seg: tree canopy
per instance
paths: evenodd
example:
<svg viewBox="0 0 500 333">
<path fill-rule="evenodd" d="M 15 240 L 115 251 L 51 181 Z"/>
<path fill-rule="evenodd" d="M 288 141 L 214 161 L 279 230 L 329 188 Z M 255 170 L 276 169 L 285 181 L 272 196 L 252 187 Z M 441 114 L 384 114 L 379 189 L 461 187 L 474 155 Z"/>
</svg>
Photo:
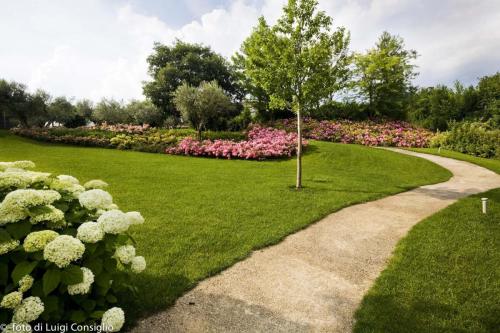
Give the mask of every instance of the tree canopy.
<svg viewBox="0 0 500 333">
<path fill-rule="evenodd" d="M 203 81 L 207 82 L 216 81 L 223 90 L 234 99 L 238 100 L 242 99 L 243 94 L 237 84 L 237 81 L 229 63 L 221 56 L 212 51 L 209 47 L 197 44 L 190 44 L 178 40 L 171 46 L 165 45 L 158 43 L 155 44 L 153 53 L 148 57 L 149 71 L 152 80 L 144 84 L 143 88 L 145 96 L 149 97 L 153 103 L 163 111 L 165 117 L 179 114 L 173 101 L 173 95 L 177 88 L 185 83 L 192 86 L 199 86 Z"/>
<path fill-rule="evenodd" d="M 356 86 L 359 89 L 360 95 L 368 103 L 367 108 L 369 116 L 374 117 L 379 116 L 384 116 L 397 119 L 405 119 L 405 107 L 409 97 L 412 85 L 412 80 L 418 74 L 414 71 L 416 66 L 411 62 L 417 57 L 417 52 L 413 50 L 406 50 L 402 37 L 392 35 L 387 32 L 383 32 L 374 48 L 370 49 L 366 54 L 356 54 L 355 59 L 357 79 Z"/>
<path fill-rule="evenodd" d="M 301 188 L 301 152 L 302 148 L 301 125 L 302 113 L 320 105 L 321 101 L 328 98 L 336 91 L 344 86 L 347 78 L 349 58 L 348 53 L 349 35 L 343 27 L 332 30 L 332 18 L 317 9 L 319 3 L 315 0 L 289 0 L 287 4 L 283 9 L 283 14 L 275 26 L 269 26 L 263 17 L 259 18 L 259 23 L 249 38 L 244 41 L 238 59 L 243 66 L 245 75 L 251 80 L 252 85 L 261 88 L 269 97 L 269 107 L 275 109 L 289 108 L 298 115 L 297 177 L 296 187 Z"/>
</svg>

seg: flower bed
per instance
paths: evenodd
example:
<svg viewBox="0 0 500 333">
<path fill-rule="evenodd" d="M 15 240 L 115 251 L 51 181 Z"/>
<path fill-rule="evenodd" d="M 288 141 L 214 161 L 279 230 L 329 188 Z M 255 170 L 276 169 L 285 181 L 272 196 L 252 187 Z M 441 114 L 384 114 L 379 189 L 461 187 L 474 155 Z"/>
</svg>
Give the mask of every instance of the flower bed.
<svg viewBox="0 0 500 333">
<path fill-rule="evenodd" d="M 287 133 L 287 131 L 270 128 L 263 128 L 255 125 L 248 133 L 248 140 L 237 142 L 230 140 L 205 140 L 201 142 L 189 137 L 185 138 L 176 146 L 165 151 L 169 154 L 195 156 L 202 156 L 232 159 L 233 158 L 262 160 L 264 159 L 291 156 L 296 152 L 297 135 L 294 133 Z M 307 146 L 307 141 L 304 141 L 304 146 Z"/>
<path fill-rule="evenodd" d="M 87 127 L 87 129 L 92 130 L 100 130 L 118 133 L 141 134 L 151 129 L 151 126 L 147 124 L 141 125 L 119 124 L 112 125 L 105 122 L 103 124 L 97 125 Z"/>
<path fill-rule="evenodd" d="M 370 146 L 420 147 L 427 147 L 434 134 L 430 131 L 420 128 L 415 127 L 408 123 L 399 121 L 376 122 L 370 121 L 355 122 L 351 121 L 319 121 L 307 118 L 303 122 L 303 133 L 304 137 L 317 140 L 345 143 L 360 144 Z M 296 131 L 296 120 L 286 119 L 272 123 L 274 127 L 283 129 L 288 132 L 292 132 Z"/>
<path fill-rule="evenodd" d="M 101 125 L 93 127 L 84 127 L 72 129 L 60 127 L 56 128 L 16 128 L 11 131 L 18 135 L 41 141 L 85 146 L 89 146 L 149 152 L 163 153 L 168 148 L 175 145 L 184 138 L 196 135 L 196 131 L 189 129 L 161 129 L 151 128 L 147 126 L 123 125 Z M 239 141 L 245 139 L 245 134 L 238 132 L 213 132 L 209 131 L 204 133 L 204 137 L 208 139 L 229 139 Z"/>
<path fill-rule="evenodd" d="M 139 212 L 122 213 L 113 202 L 111 195 L 102 189 L 108 185 L 100 180 L 89 181 L 83 185 L 74 177 L 65 175 L 53 176 L 48 173 L 29 171 L 35 165 L 28 161 L 0 162 L 0 323 L 10 323 L 4 332 L 15 332 L 22 324 L 24 331 L 31 331 L 31 324 L 40 322 L 61 323 L 94 323 L 99 321 L 110 332 L 120 332 L 125 320 L 124 311 L 115 305 L 118 301 L 117 296 L 121 293 L 137 293 L 136 287 L 129 284 L 131 274 L 141 273 L 146 267 L 145 259 L 137 255 L 128 231 L 131 226 L 145 222 Z"/>
</svg>

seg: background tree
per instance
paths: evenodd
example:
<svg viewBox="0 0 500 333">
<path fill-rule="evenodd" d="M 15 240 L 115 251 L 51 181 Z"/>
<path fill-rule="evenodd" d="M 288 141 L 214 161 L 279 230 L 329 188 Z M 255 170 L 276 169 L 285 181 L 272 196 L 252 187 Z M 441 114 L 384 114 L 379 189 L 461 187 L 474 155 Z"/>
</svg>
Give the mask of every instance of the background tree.
<svg viewBox="0 0 500 333">
<path fill-rule="evenodd" d="M 154 105 L 151 101 L 147 100 L 142 101 L 132 100 L 126 107 L 127 111 L 125 112 L 130 115 L 133 119 L 134 123 L 143 125 L 144 124 L 148 124 L 155 127 L 158 127 L 162 125 L 163 119 L 162 113 L 160 109 Z"/>
<path fill-rule="evenodd" d="M 418 56 L 415 50 L 406 50 L 403 39 L 398 36 L 391 35 L 385 31 L 380 37 L 375 47 L 367 51 L 367 54 L 357 54 L 355 57 L 356 71 L 357 77 L 356 85 L 359 90 L 361 98 L 367 101 L 367 110 L 370 117 L 385 116 L 394 119 L 405 119 L 405 105 L 409 100 L 412 79 L 416 77 L 415 66 L 411 63 Z"/>
<path fill-rule="evenodd" d="M 143 87 L 144 95 L 151 99 L 154 104 L 161 109 L 165 117 L 173 115 L 177 116 L 178 112 L 173 101 L 173 94 L 182 83 L 197 87 L 204 81 L 209 82 L 215 80 L 219 85 L 233 100 L 238 101 L 242 99 L 243 95 L 238 85 L 230 66 L 224 58 L 214 52 L 208 47 L 197 44 L 189 44 L 178 40 L 171 46 L 156 43 L 154 47 L 154 52 L 148 57 L 149 71 L 152 81 L 146 82 Z"/>
<path fill-rule="evenodd" d="M 66 126 L 75 120 L 77 113 L 75 106 L 65 97 L 57 97 L 51 101 L 48 105 L 47 112 L 47 120 L 52 126 L 56 123 Z"/>
<path fill-rule="evenodd" d="M 302 114 L 321 104 L 322 100 L 327 99 L 344 84 L 348 55 L 349 34 L 341 27 L 332 32 L 332 19 L 323 12 L 317 10 L 317 0 L 289 0 L 283 11 L 283 15 L 275 26 L 270 27 L 262 17 L 251 35 L 242 45 L 241 52 L 245 75 L 251 79 L 252 84 L 263 89 L 269 96 L 269 106 L 273 109 L 279 109 L 290 108 L 297 116 L 297 130 L 298 134 L 297 151 L 297 171 L 296 188 L 302 188 Z"/>
<path fill-rule="evenodd" d="M 482 77 L 479 82 L 477 87 L 478 97 L 478 106 L 476 114 L 476 117 L 483 121 L 491 121 L 493 126 L 500 129 L 500 72 L 497 72 L 496 74 L 489 76 Z"/>
<path fill-rule="evenodd" d="M 47 93 L 41 90 L 31 94 L 27 91 L 25 85 L 15 82 L 8 82 L 4 80 L 0 80 L 0 108 L 2 111 L 2 117 L 14 119 L 21 127 L 40 126 L 44 126 L 47 119 L 47 103 L 50 97 Z"/>
<path fill-rule="evenodd" d="M 115 100 L 111 99 L 102 99 L 96 106 L 92 115 L 92 120 L 98 123 L 106 122 L 110 124 L 127 124 L 133 121 L 132 117 L 127 111 L 123 104 Z"/>
<path fill-rule="evenodd" d="M 206 129 L 211 129 L 216 130 L 219 123 L 226 121 L 232 118 L 231 112 L 234 107 L 231 102 L 230 97 L 226 95 L 223 89 L 214 81 L 210 82 L 202 82 L 199 87 L 193 87 L 185 83 L 179 87 L 174 94 L 174 102 L 177 108 L 180 112 L 183 120 L 190 123 L 198 132 L 198 139 L 202 140 L 202 131 Z"/>
</svg>

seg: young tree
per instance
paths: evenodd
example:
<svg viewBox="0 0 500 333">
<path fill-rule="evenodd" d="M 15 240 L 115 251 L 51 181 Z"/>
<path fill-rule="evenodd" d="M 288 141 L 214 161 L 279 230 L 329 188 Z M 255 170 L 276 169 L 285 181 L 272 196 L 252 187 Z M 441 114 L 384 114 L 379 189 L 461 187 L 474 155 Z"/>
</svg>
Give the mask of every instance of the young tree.
<svg viewBox="0 0 500 333">
<path fill-rule="evenodd" d="M 184 82 L 192 86 L 199 86 L 202 82 L 217 81 L 221 88 L 226 92 L 235 100 L 239 100 L 244 96 L 237 84 L 231 68 L 225 59 L 214 52 L 208 47 L 197 44 L 190 44 L 177 40 L 173 46 L 164 45 L 159 43 L 155 44 L 153 53 L 148 57 L 149 71 L 152 80 L 145 83 L 143 87 L 144 95 L 150 99 L 155 105 L 161 109 L 165 117 L 173 115 L 177 116 L 179 110 L 176 110 L 173 101 L 173 94 L 180 85 Z"/>
<path fill-rule="evenodd" d="M 202 82 L 200 86 L 196 88 L 185 83 L 179 87 L 174 94 L 174 102 L 177 108 L 181 113 L 183 120 L 190 123 L 198 132 L 198 139 L 201 140 L 203 129 L 216 129 L 211 126 L 227 118 L 231 113 L 233 106 L 229 97 L 225 94 L 223 89 L 214 81 L 211 82 Z"/>
<path fill-rule="evenodd" d="M 411 84 L 411 80 L 417 75 L 412 60 L 416 59 L 417 55 L 416 51 L 412 50 L 406 50 L 403 39 L 397 36 L 392 36 L 388 32 L 384 32 L 380 37 L 374 49 L 368 50 L 366 54 L 357 54 L 355 58 L 356 70 L 358 78 L 356 84 L 360 92 L 360 96 L 368 102 L 368 111 L 370 117 L 381 116 L 403 119 L 405 118 L 405 104 L 408 100 Z"/>
<path fill-rule="evenodd" d="M 323 12 L 317 9 L 318 4 L 317 0 L 289 0 L 287 5 L 283 9 L 283 14 L 275 26 L 269 26 L 264 18 L 260 18 L 257 26 L 250 37 L 243 44 L 241 50 L 244 71 L 255 86 L 263 88 L 270 98 L 269 108 L 276 109 L 290 108 L 297 116 L 297 131 L 298 135 L 297 150 L 297 167 L 296 188 L 300 189 L 302 185 L 302 114 L 321 104 L 322 100 L 327 99 L 336 91 L 344 85 L 347 74 L 349 34 L 342 27 L 332 31 L 332 19 Z"/>
</svg>

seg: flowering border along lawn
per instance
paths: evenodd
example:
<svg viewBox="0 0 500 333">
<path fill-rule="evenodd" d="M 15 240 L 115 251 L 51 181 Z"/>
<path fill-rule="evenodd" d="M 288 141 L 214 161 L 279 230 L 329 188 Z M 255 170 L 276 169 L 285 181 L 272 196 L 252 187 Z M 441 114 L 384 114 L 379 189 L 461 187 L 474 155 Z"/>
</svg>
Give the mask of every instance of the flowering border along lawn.
<svg viewBox="0 0 500 333">
<path fill-rule="evenodd" d="M 304 189 L 298 192 L 294 190 L 295 161 L 291 159 L 259 161 L 211 159 L 83 147 L 37 142 L 0 131 L 0 160 L 9 161 L 28 159 L 34 161 L 39 169 L 58 174 L 71 174 L 84 182 L 97 177 L 107 181 L 114 200 L 124 211 L 140 211 L 147 223 L 131 233 L 137 243 L 137 251 L 147 259 L 148 268 L 130 282 L 140 289 L 137 298 L 129 296 L 129 304 L 123 306 L 128 315 L 142 315 L 165 308 L 201 280 L 226 268 L 249 255 L 252 251 L 278 242 L 288 235 L 305 227 L 331 213 L 352 204 L 376 199 L 422 185 L 447 180 L 451 175 L 448 171 L 426 160 L 356 145 L 345 145 L 315 141 L 310 143 L 304 158 Z"/>
<path fill-rule="evenodd" d="M 428 130 L 416 127 L 408 123 L 400 121 L 382 121 L 378 122 L 370 121 L 362 121 L 356 122 L 347 120 L 335 121 L 318 121 L 307 117 L 303 122 L 303 133 L 304 137 L 316 140 L 372 146 L 419 147 L 428 147 L 431 138 L 436 134 Z M 272 123 L 271 126 L 291 132 L 296 131 L 297 123 L 295 119 L 284 119 Z"/>
</svg>

